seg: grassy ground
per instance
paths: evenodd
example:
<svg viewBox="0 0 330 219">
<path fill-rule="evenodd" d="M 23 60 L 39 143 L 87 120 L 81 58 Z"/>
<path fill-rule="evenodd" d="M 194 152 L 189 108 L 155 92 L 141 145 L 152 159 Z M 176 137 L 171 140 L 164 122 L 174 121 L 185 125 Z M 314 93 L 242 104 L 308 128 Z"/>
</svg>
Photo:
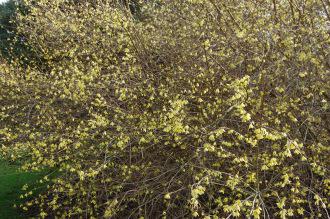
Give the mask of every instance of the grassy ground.
<svg viewBox="0 0 330 219">
<path fill-rule="evenodd" d="M 41 177 L 41 173 L 24 173 L 19 171 L 17 165 L 11 164 L 0 160 L 0 219 L 7 219 L 26 218 L 26 215 L 24 216 L 21 211 L 13 207 L 15 204 L 17 205 L 21 203 L 20 197 L 21 193 L 21 189 L 23 185 L 32 183 Z"/>
</svg>

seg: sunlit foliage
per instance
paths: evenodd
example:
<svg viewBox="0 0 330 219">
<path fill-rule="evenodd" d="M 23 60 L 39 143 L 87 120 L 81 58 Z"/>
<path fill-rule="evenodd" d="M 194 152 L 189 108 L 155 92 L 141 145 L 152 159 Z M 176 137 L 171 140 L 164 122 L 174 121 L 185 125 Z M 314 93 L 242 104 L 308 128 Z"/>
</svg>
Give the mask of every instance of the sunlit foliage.
<svg viewBox="0 0 330 219">
<path fill-rule="evenodd" d="M 164 0 L 140 2 L 138 18 L 123 2 L 103 1 L 25 0 L 29 13 L 18 17 L 17 22 L 19 31 L 33 51 L 43 59 L 42 65 L 32 65 L 24 68 L 16 63 L 2 63 L 0 70 L 0 141 L 2 153 L 11 159 L 21 160 L 24 170 L 37 170 L 57 167 L 62 174 L 49 184 L 48 192 L 22 207 L 39 206 L 41 216 L 127 218 L 190 218 L 205 218 L 250 217 L 256 218 L 329 217 L 330 195 L 329 157 L 330 153 L 329 104 L 330 77 L 329 54 L 329 3 L 325 0 L 266 0 L 262 1 L 222 0 Z M 30 191 L 25 187 L 28 196 Z"/>
</svg>

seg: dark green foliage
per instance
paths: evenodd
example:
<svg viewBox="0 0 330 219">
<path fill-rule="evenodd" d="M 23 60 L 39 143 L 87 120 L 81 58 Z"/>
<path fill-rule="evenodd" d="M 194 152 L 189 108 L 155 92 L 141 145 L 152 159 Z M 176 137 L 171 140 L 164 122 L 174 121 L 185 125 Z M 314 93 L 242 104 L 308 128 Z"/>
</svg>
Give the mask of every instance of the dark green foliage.
<svg viewBox="0 0 330 219">
<path fill-rule="evenodd" d="M 22 42 L 16 39 L 19 39 L 16 29 L 15 25 L 13 21 L 15 17 L 17 6 L 15 2 L 16 1 L 11 0 L 7 2 L 0 5 L 0 50 L 3 55 L 7 58 L 12 58 L 13 51 L 15 53 L 16 53 L 20 51 L 22 47 Z"/>
<path fill-rule="evenodd" d="M 7 61 L 16 63 L 22 66 L 30 66 L 39 67 L 43 66 L 44 60 L 40 55 L 37 55 L 36 51 L 32 49 L 26 41 L 24 35 L 20 34 L 17 28 L 16 17 L 18 13 L 23 15 L 28 13 L 28 8 L 24 6 L 23 2 L 20 0 L 10 0 L 0 5 L 0 56 L 4 57 Z"/>
</svg>

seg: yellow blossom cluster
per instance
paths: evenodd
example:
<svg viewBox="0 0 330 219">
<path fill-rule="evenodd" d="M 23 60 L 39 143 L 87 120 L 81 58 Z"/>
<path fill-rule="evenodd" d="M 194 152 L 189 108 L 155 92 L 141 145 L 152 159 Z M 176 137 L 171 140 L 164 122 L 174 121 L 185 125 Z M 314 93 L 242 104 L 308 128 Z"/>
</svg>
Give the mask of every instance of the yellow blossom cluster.
<svg viewBox="0 0 330 219">
<path fill-rule="evenodd" d="M 22 208 L 37 206 L 41 218 L 53 217 L 66 218 L 225 218 L 235 217 L 248 218 L 329 218 L 330 198 L 330 115 L 330 65 L 329 2 L 325 0 L 165 0 L 141 1 L 133 5 L 130 1 L 100 0 L 25 0 L 26 13 L 17 15 L 16 26 L 31 50 L 41 58 L 25 64 L 19 59 L 9 63 L 0 60 L 0 152 L 6 158 L 21 161 L 23 170 L 56 169 L 59 173 L 55 179 L 43 178 L 49 188 Z M 27 194 L 32 191 L 25 187 Z"/>
</svg>

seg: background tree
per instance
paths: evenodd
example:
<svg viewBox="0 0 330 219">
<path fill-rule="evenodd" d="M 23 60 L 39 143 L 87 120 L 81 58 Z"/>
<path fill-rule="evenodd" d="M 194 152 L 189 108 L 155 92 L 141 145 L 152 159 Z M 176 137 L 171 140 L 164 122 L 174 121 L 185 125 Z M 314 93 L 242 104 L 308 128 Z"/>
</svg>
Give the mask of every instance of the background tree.
<svg viewBox="0 0 330 219">
<path fill-rule="evenodd" d="M 14 41 L 15 37 L 16 37 L 14 24 L 12 22 L 15 15 L 16 10 L 16 6 L 14 1 L 12 0 L 7 2 L 0 4 L 0 33 L 1 49 L 1 53 L 5 55 L 5 56 L 9 56 L 10 51 L 10 44 Z"/>
<path fill-rule="evenodd" d="M 16 20 L 17 18 L 17 14 L 24 14 L 28 13 L 28 8 L 24 6 L 23 2 L 20 0 L 8 0 L 0 5 L 0 41 L 1 43 L 0 48 L 0 52 L 3 58 L 10 62 L 14 65 L 19 65 L 25 67 L 30 66 L 30 67 L 34 66 L 35 69 L 37 67 L 46 71 L 43 58 L 38 54 L 36 54 L 32 47 L 28 43 L 23 35 L 19 33 Z"/>
</svg>

